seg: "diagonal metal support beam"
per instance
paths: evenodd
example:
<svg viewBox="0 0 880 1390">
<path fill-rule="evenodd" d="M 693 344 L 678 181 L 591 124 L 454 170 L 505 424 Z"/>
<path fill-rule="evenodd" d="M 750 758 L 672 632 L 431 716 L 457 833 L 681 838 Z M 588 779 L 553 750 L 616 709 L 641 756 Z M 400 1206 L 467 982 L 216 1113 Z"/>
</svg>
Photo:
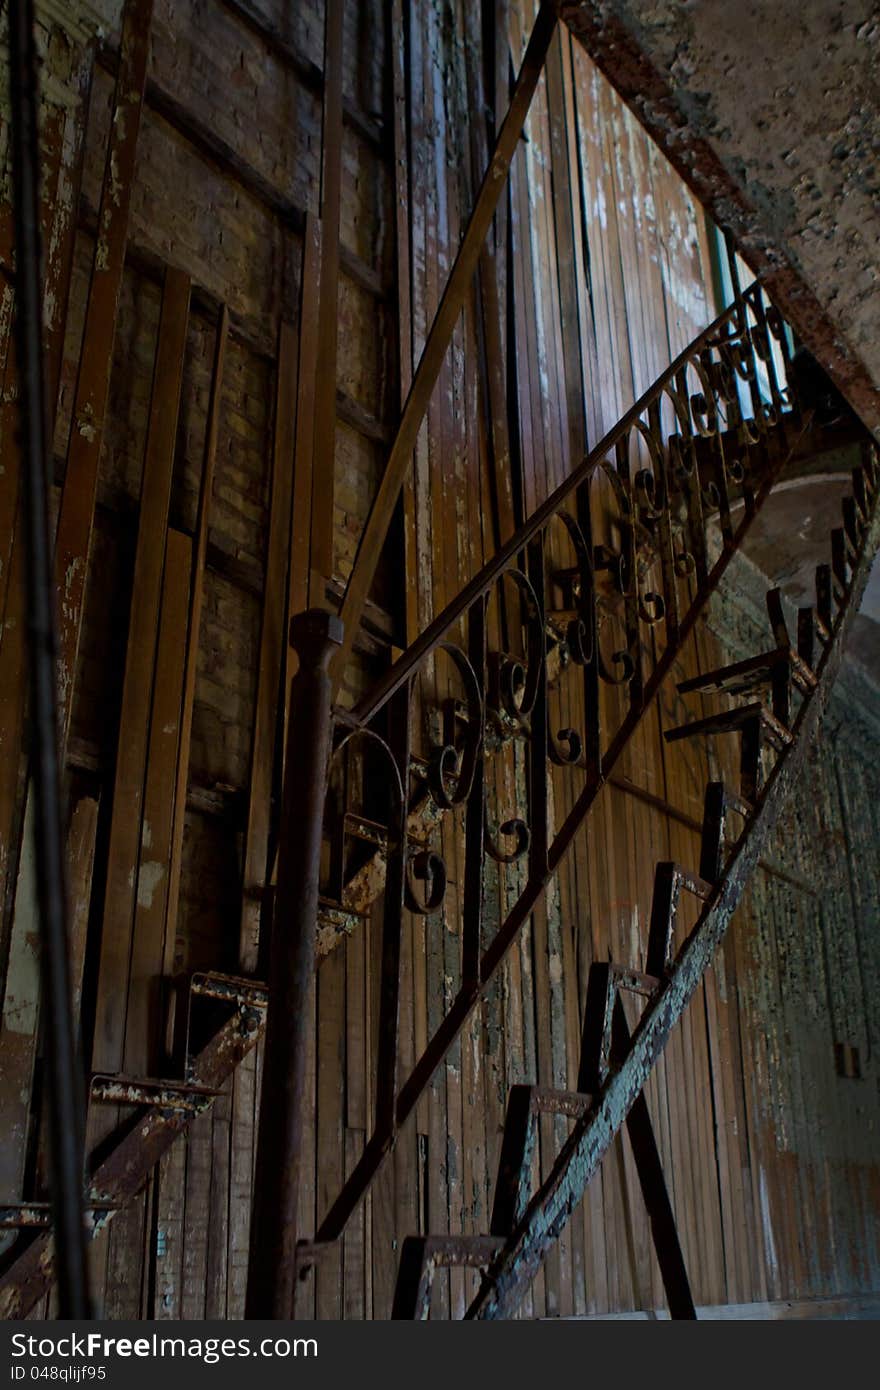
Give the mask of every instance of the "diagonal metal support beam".
<svg viewBox="0 0 880 1390">
<path fill-rule="evenodd" d="M 643 1090 L 636 1099 L 627 1117 L 626 1124 L 642 1195 L 649 1218 L 653 1243 L 660 1270 L 671 1318 L 689 1320 L 697 1317 L 671 1204 L 668 1193 L 647 1100 Z M 622 1002 L 618 992 L 614 1003 L 612 1021 L 612 1055 L 614 1059 L 626 1057 L 631 1040 Z"/>
<path fill-rule="evenodd" d="M 678 955 L 675 964 L 644 1013 L 634 1033 L 624 1062 L 610 1073 L 588 1115 L 576 1123 L 551 1172 L 529 1206 L 524 1219 L 487 1272 L 479 1292 L 465 1315 L 470 1319 L 492 1319 L 512 1316 L 525 1292 L 582 1197 L 618 1130 L 626 1122 L 674 1026 L 680 1019 L 724 935 L 780 811 L 807 758 L 840 665 L 846 633 L 857 610 L 880 539 L 880 507 L 875 489 L 861 552 L 832 627 L 832 640 L 819 663 L 817 687 L 803 703 L 794 726 L 792 743 L 782 751 L 756 807 L 754 818 L 735 849 L 713 894 Z"/>
<path fill-rule="evenodd" d="M 398 429 L 358 549 L 341 610 L 345 636 L 331 668 L 336 692 L 358 633 L 363 612 L 412 452 L 453 332 L 473 279 L 481 251 L 498 202 L 539 80 L 556 23 L 555 7 L 545 0 L 537 16 L 505 118 L 404 405 Z"/>
</svg>

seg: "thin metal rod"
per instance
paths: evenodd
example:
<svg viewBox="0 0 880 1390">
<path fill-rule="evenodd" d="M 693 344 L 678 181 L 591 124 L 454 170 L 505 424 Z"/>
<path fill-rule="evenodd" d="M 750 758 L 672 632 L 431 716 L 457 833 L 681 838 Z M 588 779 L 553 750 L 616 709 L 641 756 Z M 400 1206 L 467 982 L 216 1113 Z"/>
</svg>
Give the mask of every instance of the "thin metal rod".
<svg viewBox="0 0 880 1390">
<path fill-rule="evenodd" d="M 50 1127 L 50 1178 L 59 1291 L 59 1318 L 84 1319 L 89 1317 L 83 1184 L 84 1164 L 84 1086 L 76 1050 L 68 952 L 65 864 L 62 822 L 57 687 L 57 643 L 49 531 L 47 467 L 48 437 L 43 356 L 39 187 L 38 85 L 33 0 L 11 0 L 9 24 L 15 235 L 16 340 L 19 366 L 19 410 L 30 655 L 30 690 L 32 725 L 31 781 L 35 813 L 35 840 Z"/>
<path fill-rule="evenodd" d="M 453 333 L 475 273 L 482 248 L 523 129 L 556 24 L 556 10 L 549 0 L 542 0 L 508 109 L 414 376 L 378 490 L 361 537 L 340 613 L 346 631 L 342 646 L 333 663 L 334 694 L 338 688 L 360 626 L 361 618 L 416 440 Z"/>
</svg>

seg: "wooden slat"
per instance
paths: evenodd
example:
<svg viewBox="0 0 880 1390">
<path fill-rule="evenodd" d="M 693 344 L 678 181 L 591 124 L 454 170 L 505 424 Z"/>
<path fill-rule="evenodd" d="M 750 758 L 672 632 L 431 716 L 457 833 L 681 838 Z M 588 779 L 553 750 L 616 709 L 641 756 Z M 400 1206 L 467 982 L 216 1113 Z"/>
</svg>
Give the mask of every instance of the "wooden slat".
<svg viewBox="0 0 880 1390">
<path fill-rule="evenodd" d="M 30 1096 L 39 1020 L 40 986 L 38 920 L 32 799 L 26 811 L 21 862 L 17 882 L 14 919 L 7 965 L 0 1038 L 0 1108 L 5 1138 L 0 1150 L 0 1201 L 19 1201 L 29 1134 Z"/>
<path fill-rule="evenodd" d="M 269 847 L 270 809 L 280 679 L 288 648 L 286 627 L 287 599 L 286 587 L 288 546 L 290 541 L 293 440 L 293 415 L 296 386 L 296 338 L 291 325 L 281 322 L 279 338 L 268 533 L 255 715 L 254 719 L 243 879 L 243 894 L 238 965 L 245 973 L 256 969 L 262 898 L 266 882 Z"/>
<path fill-rule="evenodd" d="M 163 297 L 144 463 L 115 772 L 92 1055 L 93 1070 L 115 1072 L 122 1066 L 125 1018 L 119 1006 L 120 992 L 125 993 L 131 949 L 145 776 L 165 544 L 189 310 L 190 280 L 186 274 L 169 268 Z M 92 1115 L 92 1141 L 112 1129 L 112 1106 Z"/>
<path fill-rule="evenodd" d="M 318 1029 L 317 1044 L 316 1189 L 317 1211 L 323 1216 L 341 1187 L 345 1168 L 344 1143 L 344 1095 L 341 1083 L 344 1073 L 345 1021 L 345 952 L 337 950 L 325 959 L 318 975 L 317 986 Z M 339 1319 L 342 1314 L 343 1269 L 342 1264 L 343 1246 L 341 1240 L 318 1263 L 315 1273 L 316 1297 L 316 1316 L 321 1319 Z"/>
<path fill-rule="evenodd" d="M 406 81 L 407 59 L 407 42 L 402 0 L 390 0 L 390 60 L 392 72 L 392 92 L 395 212 L 395 250 L 397 305 L 397 355 L 399 379 L 399 405 L 402 409 L 411 384 L 413 355 L 413 296 L 411 255 L 410 204 L 411 198 L 408 141 L 408 130 L 411 117 L 409 94 Z M 405 473 L 403 484 L 404 530 L 404 572 L 414 577 L 418 572 L 415 508 L 414 472 L 411 466 Z M 418 584 L 411 583 L 406 586 L 405 608 L 407 644 L 414 639 L 418 631 Z"/>
<path fill-rule="evenodd" d="M 310 584 L 310 604 L 324 605 L 324 583 L 333 575 L 334 480 L 335 456 L 339 250 L 342 150 L 343 0 L 327 0 L 325 7 L 324 78 L 322 138 L 320 291 L 319 295 L 315 405 L 314 459 L 312 469 L 312 526 L 310 567 L 314 576 Z"/>
<path fill-rule="evenodd" d="M 551 5 L 542 3 L 506 117 L 419 362 L 383 476 L 362 537 L 341 612 L 346 634 L 333 668 L 336 686 L 347 664 L 402 483 L 422 421 L 475 269 L 481 246 L 487 232 L 539 77 L 547 48 L 555 26 L 555 14 Z"/>
<path fill-rule="evenodd" d="M 212 1161 L 208 1209 L 208 1250 L 206 1280 L 205 1317 L 210 1320 L 225 1320 L 228 1316 L 228 1276 L 230 1205 L 229 1201 L 230 1181 L 230 1155 L 232 1084 L 231 1078 L 212 1107 Z"/>
<path fill-rule="evenodd" d="M 201 477 L 192 564 L 192 573 L 185 657 L 185 675 L 180 716 L 180 734 L 175 781 L 173 826 L 171 837 L 166 915 L 163 975 L 171 978 L 176 934 L 194 703 L 198 662 L 209 519 L 215 468 L 223 391 L 223 375 L 229 327 L 229 312 L 225 303 L 221 309 L 217 330 L 206 431 L 203 468 Z"/>
<path fill-rule="evenodd" d="M 309 606 L 312 540 L 313 486 L 317 405 L 319 294 L 321 267 L 322 225 L 312 214 L 307 214 L 303 236 L 300 306 L 298 332 L 293 497 L 291 529 L 288 610 L 292 617 Z M 293 673 L 294 654 L 288 645 L 287 662 L 288 682 Z"/>
<path fill-rule="evenodd" d="M 154 1298 L 150 1316 L 158 1320 L 179 1320 L 180 1311 L 183 1246 L 183 1207 L 186 1155 L 185 1143 L 177 1144 L 162 1157 L 157 1169 L 157 1201 Z"/>
<path fill-rule="evenodd" d="M 20 782 L 25 713 L 25 650 L 27 629 L 23 539 L 14 540 L 20 511 L 19 484 L 19 453 L 16 437 L 18 406 L 17 362 L 13 328 L 12 285 L 4 281 L 0 301 L 0 359 L 2 363 L 2 389 L 0 393 L 0 978 L 4 974 L 23 813 Z M 76 221 L 75 210 L 81 172 L 85 125 L 79 105 L 68 109 L 47 105 L 41 135 L 43 174 L 41 209 L 41 234 L 44 251 L 44 337 L 46 349 L 46 391 L 51 429 L 54 425 Z M 0 260 L 12 269 L 12 209 L 4 209 L 0 218 Z M 90 62 L 82 58 L 69 83 L 82 100 L 89 81 Z M 67 150 L 67 130 L 73 131 Z"/>
<path fill-rule="evenodd" d="M 162 988 L 166 953 L 166 929 L 173 833 L 178 809 L 174 786 L 179 757 L 188 614 L 192 569 L 192 546 L 189 537 L 173 529 L 168 530 L 158 634 L 154 689 L 145 775 L 139 856 L 135 870 L 136 893 L 128 980 L 122 1072 L 129 1076 L 158 1076 L 162 1058 L 164 1001 Z"/>
<path fill-rule="evenodd" d="M 56 537 L 55 579 L 60 598 L 59 635 L 59 701 L 61 726 L 65 740 L 69 726 L 100 457 L 109 389 L 119 297 L 125 257 L 131 195 L 147 65 L 153 0 L 127 0 L 123 14 L 119 71 L 116 84 L 99 213 L 99 230 L 86 309 L 82 352 L 74 397 L 70 441 Z"/>
</svg>

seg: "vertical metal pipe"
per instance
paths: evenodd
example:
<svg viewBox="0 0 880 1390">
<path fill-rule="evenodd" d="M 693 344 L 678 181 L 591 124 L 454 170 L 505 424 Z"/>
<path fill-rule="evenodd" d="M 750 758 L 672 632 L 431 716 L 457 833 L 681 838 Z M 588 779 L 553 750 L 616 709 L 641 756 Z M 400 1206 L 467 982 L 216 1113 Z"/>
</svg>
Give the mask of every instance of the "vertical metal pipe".
<svg viewBox="0 0 880 1390">
<path fill-rule="evenodd" d="M 292 1318 L 296 1275 L 297 1212 L 302 1141 L 302 1108 L 309 995 L 315 968 L 315 946 L 323 815 L 331 737 L 331 706 L 330 659 L 342 642 L 343 628 L 339 617 L 313 608 L 290 621 L 290 642 L 299 656 L 299 670 L 292 680 L 269 979 L 269 1001 L 261 1097 L 246 1307 L 246 1318 Z"/>
<path fill-rule="evenodd" d="M 83 1199 L 84 1139 L 84 1085 L 76 1051 L 67 944 L 67 908 L 59 756 L 59 731 L 56 680 L 57 645 L 48 516 L 48 437 L 42 337 L 41 253 L 39 216 L 40 188 L 37 67 L 32 0 L 11 0 L 9 26 L 14 198 L 16 318 L 24 539 L 26 543 L 32 737 L 31 784 L 35 814 L 36 870 L 41 938 L 41 959 L 49 1099 L 53 1225 L 59 1292 L 59 1317 L 79 1320 L 89 1316 Z"/>
</svg>

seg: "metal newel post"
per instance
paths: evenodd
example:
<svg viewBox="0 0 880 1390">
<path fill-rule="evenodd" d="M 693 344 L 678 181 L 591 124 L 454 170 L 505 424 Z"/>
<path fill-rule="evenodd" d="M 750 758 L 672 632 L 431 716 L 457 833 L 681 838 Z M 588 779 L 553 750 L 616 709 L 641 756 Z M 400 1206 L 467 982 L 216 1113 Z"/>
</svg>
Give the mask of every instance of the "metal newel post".
<svg viewBox="0 0 880 1390">
<path fill-rule="evenodd" d="M 267 1027 L 262 1081 L 246 1308 L 246 1318 L 292 1318 L 296 1276 L 297 1211 L 302 1140 L 302 1107 L 309 995 L 315 968 L 315 945 L 323 816 L 331 738 L 331 705 L 330 659 L 342 642 L 343 626 L 338 616 L 312 608 L 291 620 L 289 640 L 299 656 L 300 667 L 292 682 L 279 845 L 278 874 L 272 930 Z"/>
</svg>

